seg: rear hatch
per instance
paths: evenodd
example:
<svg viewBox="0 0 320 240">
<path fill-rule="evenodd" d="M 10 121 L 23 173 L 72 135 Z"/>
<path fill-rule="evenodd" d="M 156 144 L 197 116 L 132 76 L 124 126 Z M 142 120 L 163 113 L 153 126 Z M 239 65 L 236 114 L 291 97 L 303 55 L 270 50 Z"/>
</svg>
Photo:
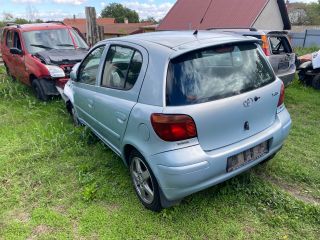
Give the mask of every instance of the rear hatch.
<svg viewBox="0 0 320 240">
<path fill-rule="evenodd" d="M 268 36 L 270 48 L 270 53 L 269 60 L 274 70 L 277 75 L 282 75 L 287 73 L 290 71 L 295 71 L 295 53 L 294 53 L 287 35 L 280 32 L 271 32 L 266 36 Z"/>
<path fill-rule="evenodd" d="M 242 43 L 219 47 L 213 47 L 199 50 L 188 53 L 171 60 L 168 69 L 166 92 L 166 105 L 163 114 L 185 114 L 191 116 L 196 124 L 199 143 L 204 150 L 208 151 L 223 147 L 237 142 L 254 135 L 268 128 L 274 123 L 281 85 L 281 81 L 277 81 L 270 66 L 256 44 L 250 43 Z"/>
</svg>

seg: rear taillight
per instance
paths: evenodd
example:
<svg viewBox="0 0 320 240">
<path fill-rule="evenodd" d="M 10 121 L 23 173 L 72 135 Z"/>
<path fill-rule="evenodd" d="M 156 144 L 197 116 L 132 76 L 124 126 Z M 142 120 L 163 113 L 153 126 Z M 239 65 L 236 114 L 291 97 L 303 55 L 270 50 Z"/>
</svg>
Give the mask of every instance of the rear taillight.
<svg viewBox="0 0 320 240">
<path fill-rule="evenodd" d="M 267 35 L 262 35 L 261 39 L 262 41 L 262 48 L 266 56 L 270 56 L 270 48 L 268 39 Z"/>
<path fill-rule="evenodd" d="M 153 128 L 156 133 L 162 140 L 171 142 L 184 140 L 192 138 L 197 137 L 197 133 L 196 126 L 194 120 L 190 116 L 186 115 L 161 114 L 156 113 L 151 115 L 151 121 Z"/>
<path fill-rule="evenodd" d="M 278 107 L 279 107 L 284 103 L 285 93 L 285 88 L 283 83 L 282 82 L 280 96 L 278 103 Z"/>
</svg>

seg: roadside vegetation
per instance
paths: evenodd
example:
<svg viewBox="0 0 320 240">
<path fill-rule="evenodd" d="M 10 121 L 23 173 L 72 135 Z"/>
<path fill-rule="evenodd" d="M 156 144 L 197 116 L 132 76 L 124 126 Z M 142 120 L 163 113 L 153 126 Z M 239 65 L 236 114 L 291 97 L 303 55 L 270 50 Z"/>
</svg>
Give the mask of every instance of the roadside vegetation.
<svg viewBox="0 0 320 240">
<path fill-rule="evenodd" d="M 281 152 L 271 161 L 224 183 L 188 197 L 178 206 L 165 210 L 157 214 L 144 209 L 135 195 L 128 171 L 118 157 L 93 136 L 83 127 L 75 128 L 64 107 L 63 101 L 57 98 L 48 103 L 38 102 L 29 88 L 18 82 L 14 82 L 5 75 L 4 68 L 0 69 L 0 239 L 161 239 L 319 239 L 320 233 L 320 100 L 320 92 L 303 86 L 296 81 L 286 90 L 286 105 L 292 117 L 293 127 L 289 138 Z"/>
</svg>

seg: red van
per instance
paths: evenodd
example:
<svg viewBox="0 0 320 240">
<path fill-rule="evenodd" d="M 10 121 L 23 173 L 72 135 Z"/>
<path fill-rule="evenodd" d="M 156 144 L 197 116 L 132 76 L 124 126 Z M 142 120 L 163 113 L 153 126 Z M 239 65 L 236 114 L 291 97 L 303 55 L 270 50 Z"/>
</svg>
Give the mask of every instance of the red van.
<svg viewBox="0 0 320 240">
<path fill-rule="evenodd" d="M 76 29 L 59 22 L 50 22 L 46 23 L 17 25 L 11 25 L 4 28 L 2 37 L 1 50 L 4 63 L 8 75 L 32 87 L 37 97 L 41 100 L 46 101 L 52 96 L 59 95 L 59 90 L 62 89 L 69 78 L 72 67 L 77 63 L 81 61 L 88 51 L 89 47 Z"/>
</svg>

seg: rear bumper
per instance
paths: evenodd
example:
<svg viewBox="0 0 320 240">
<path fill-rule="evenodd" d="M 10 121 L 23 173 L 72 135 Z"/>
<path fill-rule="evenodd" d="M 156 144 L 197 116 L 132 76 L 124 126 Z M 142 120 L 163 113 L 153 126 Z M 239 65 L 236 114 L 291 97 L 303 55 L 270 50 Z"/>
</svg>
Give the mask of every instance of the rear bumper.
<svg viewBox="0 0 320 240">
<path fill-rule="evenodd" d="M 198 145 L 155 155 L 148 158 L 148 162 L 154 173 L 165 196 L 169 200 L 175 200 L 179 199 L 227 180 L 251 168 L 278 151 L 279 151 L 288 135 L 291 127 L 291 120 L 288 112 L 284 107 L 284 110 L 278 114 L 275 123 L 268 129 L 240 142 L 215 150 L 208 152 L 204 152 L 199 144 Z M 226 172 L 227 158 L 251 148 L 271 138 L 269 153 L 258 159 L 230 173 Z M 165 162 L 171 164 L 162 165 Z"/>
<path fill-rule="evenodd" d="M 287 86 L 294 80 L 295 76 L 295 72 L 296 71 L 285 74 L 281 75 L 277 75 L 283 82 L 285 86 Z"/>
</svg>

